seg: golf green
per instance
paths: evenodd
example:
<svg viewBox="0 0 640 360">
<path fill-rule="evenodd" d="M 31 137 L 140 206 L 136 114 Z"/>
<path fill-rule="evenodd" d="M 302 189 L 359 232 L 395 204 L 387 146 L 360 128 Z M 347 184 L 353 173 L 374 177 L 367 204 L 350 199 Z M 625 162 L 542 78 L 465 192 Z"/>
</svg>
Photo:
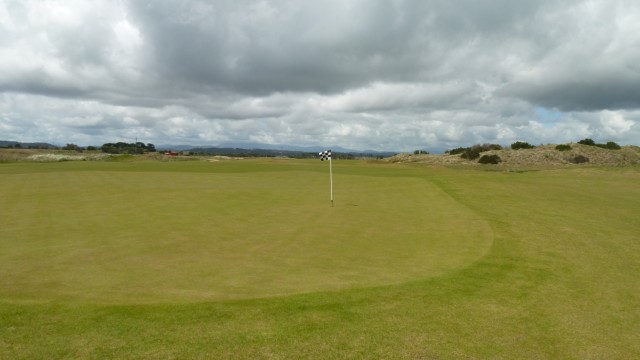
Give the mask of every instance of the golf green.
<svg viewBox="0 0 640 360">
<path fill-rule="evenodd" d="M 393 284 L 430 277 L 467 266 L 487 252 L 493 240 L 491 228 L 483 219 L 425 179 L 384 166 L 374 169 L 364 164 L 334 161 L 334 207 L 329 203 L 329 171 L 327 163 L 291 160 L 244 160 L 219 162 L 125 163 L 91 162 L 4 165 L 0 183 L 1 212 L 0 231 L 0 298 L 13 301 L 44 301 L 57 300 L 98 303 L 199 302 L 209 300 L 253 298 Z"/>
</svg>

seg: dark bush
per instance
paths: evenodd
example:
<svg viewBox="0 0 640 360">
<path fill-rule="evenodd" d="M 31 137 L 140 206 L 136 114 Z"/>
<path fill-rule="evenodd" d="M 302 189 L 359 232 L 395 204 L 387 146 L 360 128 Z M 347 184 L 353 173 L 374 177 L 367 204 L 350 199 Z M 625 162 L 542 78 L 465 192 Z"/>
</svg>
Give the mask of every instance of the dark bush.
<svg viewBox="0 0 640 360">
<path fill-rule="evenodd" d="M 445 151 L 446 154 L 454 155 L 463 153 L 464 152 L 470 148 L 468 148 L 460 147 Z"/>
<path fill-rule="evenodd" d="M 571 146 L 567 144 L 560 144 L 555 147 L 556 150 L 561 151 L 566 151 L 571 150 Z"/>
<path fill-rule="evenodd" d="M 503 150 L 502 146 L 495 144 L 477 144 L 470 147 L 461 147 L 445 151 L 446 154 L 454 155 L 457 154 L 462 154 L 469 151 L 478 152 L 478 153 L 493 150 Z"/>
<path fill-rule="evenodd" d="M 486 144 L 479 144 L 472 146 L 472 149 L 476 150 L 480 152 L 488 151 L 493 150 L 502 150 L 502 148 L 500 145 L 496 144 L 488 144 L 484 143 Z"/>
<path fill-rule="evenodd" d="M 592 146 L 594 146 L 596 145 L 595 141 L 589 138 L 584 139 L 577 142 L 580 144 Z"/>
<path fill-rule="evenodd" d="M 617 150 L 621 149 L 620 145 L 614 142 L 608 142 L 605 144 L 605 148 L 613 150 Z"/>
<path fill-rule="evenodd" d="M 498 164 L 503 161 L 501 159 L 498 155 L 493 154 L 495 155 L 483 155 L 478 161 L 479 163 L 484 164 Z"/>
<path fill-rule="evenodd" d="M 518 141 L 510 145 L 513 150 L 524 149 L 531 149 L 536 147 L 526 142 L 525 142 Z"/>
<path fill-rule="evenodd" d="M 614 142 L 608 142 L 605 144 L 597 143 L 596 144 L 594 140 L 588 138 L 578 141 L 579 145 L 580 144 L 599 147 L 601 148 L 613 150 L 617 150 L 621 149 L 620 145 Z"/>
<path fill-rule="evenodd" d="M 66 150 L 70 150 L 81 151 L 82 149 L 82 148 L 75 144 L 68 144 L 61 149 Z"/>
<path fill-rule="evenodd" d="M 566 159 L 568 162 L 576 164 L 584 163 L 589 162 L 589 158 L 585 156 L 581 155 L 575 155 L 575 156 L 567 158 Z"/>
<path fill-rule="evenodd" d="M 476 150 L 478 149 L 471 148 L 467 148 L 461 155 L 461 158 L 470 160 L 474 160 L 480 157 L 480 151 Z"/>
</svg>

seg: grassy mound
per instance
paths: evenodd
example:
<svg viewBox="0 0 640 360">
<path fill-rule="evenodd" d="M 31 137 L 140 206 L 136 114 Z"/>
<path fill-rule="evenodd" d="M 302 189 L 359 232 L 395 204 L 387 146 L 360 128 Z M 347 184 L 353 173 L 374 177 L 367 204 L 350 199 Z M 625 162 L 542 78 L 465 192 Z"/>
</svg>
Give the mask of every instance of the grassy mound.
<svg viewBox="0 0 640 360">
<path fill-rule="evenodd" d="M 633 146 L 626 146 L 619 150 L 611 150 L 598 147 L 579 144 L 571 144 L 571 149 L 562 151 L 557 150 L 555 145 L 544 145 L 529 149 L 514 149 L 492 150 L 480 153 L 488 156 L 497 155 L 502 160 L 498 166 L 505 167 L 555 167 L 580 163 L 599 166 L 631 166 L 640 164 L 640 148 Z M 457 155 L 418 155 L 400 154 L 386 160 L 396 163 L 411 162 L 437 166 L 480 166 L 478 162 L 465 159 Z M 573 160 L 584 157 L 589 161 L 578 162 Z"/>
</svg>

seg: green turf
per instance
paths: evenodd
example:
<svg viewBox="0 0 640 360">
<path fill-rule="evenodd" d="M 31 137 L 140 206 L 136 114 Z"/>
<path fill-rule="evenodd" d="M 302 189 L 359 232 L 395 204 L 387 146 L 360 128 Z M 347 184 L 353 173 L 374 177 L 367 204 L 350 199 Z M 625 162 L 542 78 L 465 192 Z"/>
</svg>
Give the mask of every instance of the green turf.
<svg viewBox="0 0 640 360">
<path fill-rule="evenodd" d="M 106 163 L 66 164 L 36 174 L 18 172 L 3 176 L 0 187 L 6 200 L 0 235 L 4 240 L 0 246 L 0 296 L 7 299 L 32 301 L 61 300 L 110 303 L 189 302 L 237 298 L 250 298 L 392 284 L 439 274 L 467 265 L 485 253 L 493 240 L 491 230 L 479 217 L 422 179 L 401 177 L 390 178 L 345 172 L 336 174 L 335 207 L 329 207 L 327 174 L 298 168 L 295 164 L 272 161 L 273 170 L 244 160 L 245 171 L 255 166 L 255 173 L 235 172 L 237 164 L 199 162 L 173 165 L 169 168 L 123 172 Z"/>
<path fill-rule="evenodd" d="M 0 358 L 533 358 L 637 358 L 640 354 L 640 221 L 640 172 L 637 168 L 617 169 L 584 168 L 523 172 L 438 169 L 348 161 L 334 161 L 335 208 L 328 207 L 328 164 L 315 161 L 285 160 L 246 160 L 211 163 L 201 162 L 169 163 L 143 162 L 102 163 L 0 164 Z"/>
</svg>

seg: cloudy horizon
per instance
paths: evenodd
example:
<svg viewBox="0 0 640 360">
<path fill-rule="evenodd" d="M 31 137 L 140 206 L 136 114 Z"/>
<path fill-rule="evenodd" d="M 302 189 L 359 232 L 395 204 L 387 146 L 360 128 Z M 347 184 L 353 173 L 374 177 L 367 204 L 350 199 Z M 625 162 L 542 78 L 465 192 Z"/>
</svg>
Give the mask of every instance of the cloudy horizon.
<svg viewBox="0 0 640 360">
<path fill-rule="evenodd" d="M 454 1 L 415 0 L 239 1 L 88 1 L 0 0 L 0 140 L 98 145 L 117 141 L 165 144 L 215 145 L 240 142 L 397 151 L 444 149 L 481 143 L 509 144 L 519 140 L 534 144 L 571 142 L 586 138 L 637 145 L 640 138 L 640 21 L 640 3 L 631 0 L 557 1 L 466 0 Z"/>
</svg>

